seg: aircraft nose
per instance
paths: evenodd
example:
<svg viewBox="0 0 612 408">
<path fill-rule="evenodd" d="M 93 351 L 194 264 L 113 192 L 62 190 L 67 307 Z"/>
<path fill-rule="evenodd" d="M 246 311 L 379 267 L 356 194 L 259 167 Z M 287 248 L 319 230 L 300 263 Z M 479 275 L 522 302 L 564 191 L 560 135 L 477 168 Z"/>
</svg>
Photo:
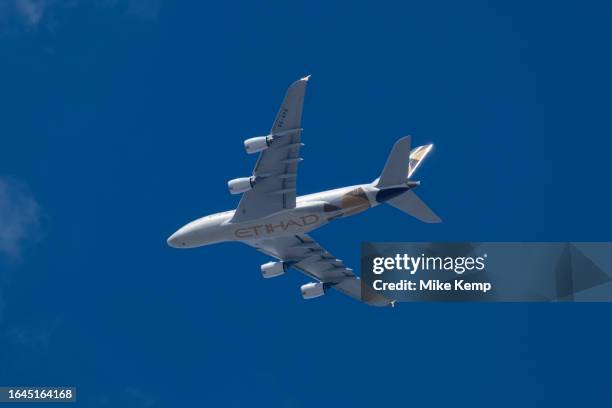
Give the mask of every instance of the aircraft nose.
<svg viewBox="0 0 612 408">
<path fill-rule="evenodd" d="M 170 247 L 177 248 L 183 247 L 185 245 L 184 241 L 181 240 L 181 235 L 182 235 L 180 231 L 178 231 L 173 234 L 167 239 L 167 243 Z"/>
</svg>

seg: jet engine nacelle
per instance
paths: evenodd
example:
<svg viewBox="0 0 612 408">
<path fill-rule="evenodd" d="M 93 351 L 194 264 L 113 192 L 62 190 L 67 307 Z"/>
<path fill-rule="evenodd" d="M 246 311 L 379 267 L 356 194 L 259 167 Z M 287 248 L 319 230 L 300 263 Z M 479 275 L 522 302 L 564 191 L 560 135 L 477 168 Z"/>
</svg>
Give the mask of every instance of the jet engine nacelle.
<svg viewBox="0 0 612 408">
<path fill-rule="evenodd" d="M 255 137 L 244 140 L 244 146 L 247 153 L 250 154 L 260 152 L 267 149 L 270 145 L 272 141 L 272 136 L 258 136 L 260 137 Z"/>
<path fill-rule="evenodd" d="M 231 194 L 239 194 L 251 190 L 255 184 L 255 177 L 245 177 L 243 178 L 239 178 L 233 179 L 228 182 L 228 189 Z"/>
<path fill-rule="evenodd" d="M 269 262 L 261 265 L 261 273 L 264 278 L 271 278 L 279 276 L 285 273 L 287 267 L 286 263 L 282 262 Z"/>
<path fill-rule="evenodd" d="M 301 290 L 302 296 L 305 300 L 314 298 L 319 297 L 325 294 L 326 289 L 325 285 L 321 282 L 312 282 L 301 286 Z"/>
</svg>

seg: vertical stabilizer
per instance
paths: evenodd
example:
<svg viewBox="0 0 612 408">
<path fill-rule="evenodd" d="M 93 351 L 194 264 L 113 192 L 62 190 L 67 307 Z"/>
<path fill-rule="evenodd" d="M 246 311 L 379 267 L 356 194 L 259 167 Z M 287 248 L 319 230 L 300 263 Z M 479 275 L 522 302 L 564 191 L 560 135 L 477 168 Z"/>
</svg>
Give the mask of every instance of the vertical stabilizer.
<svg viewBox="0 0 612 408">
<path fill-rule="evenodd" d="M 414 149 L 410 153 L 410 160 L 408 172 L 408 178 L 410 178 L 423 161 L 431 151 L 433 147 L 433 144 L 426 145 L 420 146 Z"/>
<path fill-rule="evenodd" d="M 407 173 L 410 163 L 410 152 L 411 136 L 405 136 L 397 141 L 394 145 L 376 185 L 379 188 L 383 188 L 405 184 L 407 180 Z"/>
</svg>

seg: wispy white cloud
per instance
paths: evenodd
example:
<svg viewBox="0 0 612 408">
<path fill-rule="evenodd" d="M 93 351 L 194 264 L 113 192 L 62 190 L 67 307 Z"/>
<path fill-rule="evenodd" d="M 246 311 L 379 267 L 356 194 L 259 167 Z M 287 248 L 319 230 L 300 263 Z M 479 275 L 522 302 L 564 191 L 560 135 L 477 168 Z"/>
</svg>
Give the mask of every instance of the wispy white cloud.
<svg viewBox="0 0 612 408">
<path fill-rule="evenodd" d="M 51 14 L 57 10 L 75 7 L 79 0 L 2 0 L 3 5 L 0 8 L 0 22 L 17 24 L 21 24 L 30 29 L 34 29 L 47 19 L 49 19 Z"/>
<path fill-rule="evenodd" d="M 48 28 L 52 28 L 54 23 L 54 15 L 57 11 L 75 6 L 79 0 L 0 0 L 0 34 L 19 34 L 25 32 L 35 32 L 42 25 Z"/>
<path fill-rule="evenodd" d="M 0 176 L 0 323 L 3 319 L 5 307 L 4 291 L 9 284 L 11 275 L 9 266 L 21 259 L 25 245 L 39 239 L 41 231 L 40 223 L 41 219 L 41 209 L 33 195 L 25 184 L 12 177 Z"/>
<path fill-rule="evenodd" d="M 37 25 L 41 20 L 44 15 L 45 9 L 49 5 L 49 1 L 45 0 L 16 0 L 16 10 L 23 19 L 26 24 L 31 25 Z"/>
<path fill-rule="evenodd" d="M 54 16 L 63 11 L 80 7 L 87 7 L 116 8 L 120 14 L 145 21 L 154 21 L 158 18 L 161 8 L 161 0 L 49 0 L 0 0 L 0 25 L 9 25 L 14 32 L 15 25 L 21 25 L 31 31 L 33 31 L 40 27 L 53 27 L 55 23 Z"/>
<path fill-rule="evenodd" d="M 40 231 L 40 224 L 41 212 L 40 207 L 35 198 L 25 184 L 11 177 L 0 177 L 0 255 L 7 257 L 11 260 L 19 259 L 25 244 L 38 238 Z"/>
</svg>

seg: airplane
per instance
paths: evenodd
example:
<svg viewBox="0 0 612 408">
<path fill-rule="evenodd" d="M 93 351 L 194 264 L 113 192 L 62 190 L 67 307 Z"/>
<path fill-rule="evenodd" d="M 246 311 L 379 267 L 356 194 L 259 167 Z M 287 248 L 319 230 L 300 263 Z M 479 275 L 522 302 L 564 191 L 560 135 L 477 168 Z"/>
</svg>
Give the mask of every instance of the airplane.
<svg viewBox="0 0 612 408">
<path fill-rule="evenodd" d="M 334 289 L 364 303 L 375 306 L 394 306 L 392 302 L 367 287 L 361 288 L 360 278 L 339 259 L 332 255 L 310 237 L 308 233 L 334 220 L 351 216 L 383 203 L 388 204 L 424 222 L 437 223 L 442 221 L 413 191 L 421 183 L 410 178 L 433 148 L 432 143 L 410 150 L 411 136 L 406 136 L 396 141 L 380 176 L 372 182 L 300 196 L 296 195 L 296 182 L 301 146 L 301 117 L 306 86 L 310 76 L 306 76 L 290 85 L 268 135 L 250 138 L 244 141 L 244 148 L 248 154 L 260 153 L 251 176 L 231 180 L 227 183 L 230 194 L 243 194 L 237 209 L 213 214 L 194 220 L 179 229 L 167 239 L 168 245 L 175 248 L 193 248 L 228 241 L 242 242 L 276 259 L 260 266 L 263 278 L 273 278 L 283 274 L 292 267 L 314 280 L 300 287 L 303 299 L 312 299 L 323 295 L 330 289 Z"/>
</svg>

